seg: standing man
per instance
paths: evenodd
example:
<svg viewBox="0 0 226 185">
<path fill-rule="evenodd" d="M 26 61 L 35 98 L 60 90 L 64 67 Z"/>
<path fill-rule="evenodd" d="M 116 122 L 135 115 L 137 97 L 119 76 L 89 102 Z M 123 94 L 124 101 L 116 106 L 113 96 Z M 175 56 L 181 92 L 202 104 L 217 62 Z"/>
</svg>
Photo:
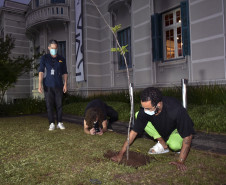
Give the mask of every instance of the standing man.
<svg viewBox="0 0 226 185">
<path fill-rule="evenodd" d="M 186 110 L 179 101 L 172 97 L 162 97 L 161 91 L 156 88 L 150 87 L 145 89 L 141 94 L 141 107 L 136 120 L 134 126 L 129 135 L 130 145 L 134 140 L 138 134 L 142 134 L 144 130 L 152 137 L 159 142 L 149 150 L 148 154 L 161 154 L 169 152 L 169 148 L 174 151 L 180 151 L 179 157 L 177 161 L 170 162 L 170 164 L 176 165 L 179 170 L 186 171 L 185 161 L 188 155 L 190 149 L 192 138 L 193 133 L 194 135 L 193 123 Z M 127 148 L 128 142 L 126 141 L 123 146 L 121 150 L 117 155 L 110 158 L 115 161 L 120 162 Z"/>
<path fill-rule="evenodd" d="M 56 110 L 57 128 L 64 129 L 66 129 L 65 128 L 62 122 L 62 103 L 63 93 L 67 93 L 67 78 L 68 74 L 67 71 L 66 62 L 64 58 L 58 55 L 57 54 L 58 42 L 55 40 L 50 40 L 48 46 L 49 54 L 43 55 L 40 61 L 39 78 L 39 86 L 38 91 L 43 94 L 43 88 L 44 90 L 44 94 L 47 108 L 49 124 L 50 124 L 49 129 L 51 131 L 55 129 L 55 122 L 53 109 L 55 105 Z"/>
</svg>

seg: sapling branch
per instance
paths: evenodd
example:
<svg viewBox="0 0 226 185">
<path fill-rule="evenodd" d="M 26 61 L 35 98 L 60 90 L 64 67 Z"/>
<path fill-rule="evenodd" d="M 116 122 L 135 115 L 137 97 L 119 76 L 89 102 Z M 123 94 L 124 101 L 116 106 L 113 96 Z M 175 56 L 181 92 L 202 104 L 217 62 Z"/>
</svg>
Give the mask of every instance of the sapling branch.
<svg viewBox="0 0 226 185">
<path fill-rule="evenodd" d="M 125 55 L 126 52 L 128 52 L 127 47 L 129 45 L 123 46 L 120 45 L 116 35 L 117 31 L 121 28 L 121 25 L 116 25 L 115 27 L 111 27 L 106 20 L 101 12 L 97 6 L 94 2 L 93 0 L 90 0 L 92 3 L 96 8 L 100 15 L 103 19 L 105 23 L 108 27 L 112 33 L 116 41 L 117 47 L 118 48 L 111 48 L 111 51 L 114 52 L 121 52 L 119 53 L 123 56 L 126 67 L 128 82 L 129 93 L 130 99 L 131 108 L 130 113 L 130 119 L 128 128 L 127 143 L 128 141 L 127 148 L 127 161 L 129 158 L 129 143 L 130 143 L 129 139 L 129 135 L 132 121 L 133 121 L 134 112 L 133 109 L 134 105 L 133 98 L 133 91 L 132 84 L 130 80 L 129 70 L 128 68 L 128 64 Z"/>
</svg>

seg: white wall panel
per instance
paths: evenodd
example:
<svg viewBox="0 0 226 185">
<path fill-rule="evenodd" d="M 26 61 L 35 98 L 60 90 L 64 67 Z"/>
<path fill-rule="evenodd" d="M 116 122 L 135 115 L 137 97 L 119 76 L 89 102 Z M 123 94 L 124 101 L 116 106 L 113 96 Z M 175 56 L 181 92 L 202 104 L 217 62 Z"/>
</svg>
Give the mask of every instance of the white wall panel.
<svg viewBox="0 0 226 185">
<path fill-rule="evenodd" d="M 201 1 L 198 3 L 190 6 L 190 15 L 191 19 L 190 20 L 191 22 L 196 21 L 196 20 L 205 18 L 212 15 L 217 14 L 220 12 L 222 12 L 222 0 L 203 0 L 205 1 Z"/>
<path fill-rule="evenodd" d="M 192 44 L 192 60 L 201 60 L 209 58 L 217 57 L 222 56 L 224 56 L 224 39 L 223 37 L 219 37 L 219 38 L 208 40 L 207 40 L 203 42 Z"/>
<path fill-rule="evenodd" d="M 225 71 L 224 60 L 217 60 L 213 61 L 209 61 L 204 63 L 197 63 L 193 64 L 193 71 L 194 75 L 193 77 L 193 81 L 204 81 L 211 80 L 209 81 L 220 79 L 225 79 Z"/>
<path fill-rule="evenodd" d="M 223 34 L 223 18 L 222 16 L 218 16 L 213 18 L 194 24 L 191 24 L 191 32 L 192 30 L 191 38 L 192 42 L 194 40 L 202 39 L 204 38 L 213 36 Z"/>
</svg>

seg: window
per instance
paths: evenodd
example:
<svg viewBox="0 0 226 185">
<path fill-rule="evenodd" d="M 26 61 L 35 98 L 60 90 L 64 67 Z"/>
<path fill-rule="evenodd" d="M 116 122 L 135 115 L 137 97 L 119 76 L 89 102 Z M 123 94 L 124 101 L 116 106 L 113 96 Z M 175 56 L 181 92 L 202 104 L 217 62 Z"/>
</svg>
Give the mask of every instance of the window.
<svg viewBox="0 0 226 185">
<path fill-rule="evenodd" d="M 162 15 L 163 25 L 163 36 L 164 60 L 174 59 L 178 58 L 183 57 L 182 48 L 182 40 L 181 21 L 181 12 L 180 8 L 173 11 L 166 13 Z"/>
<path fill-rule="evenodd" d="M 125 55 L 127 62 L 128 68 L 131 68 L 132 67 L 131 54 L 131 34 L 130 27 L 127 28 L 122 30 L 117 33 L 117 38 L 118 36 L 119 43 L 121 46 L 125 46 L 128 45 L 127 48 L 128 52 L 125 53 Z M 118 51 L 118 69 L 121 70 L 126 69 L 125 61 L 124 60 L 123 55 L 121 55 Z"/>
<path fill-rule="evenodd" d="M 35 0 L 35 6 L 36 8 L 39 7 L 39 0 Z"/>
<path fill-rule="evenodd" d="M 64 57 L 66 61 L 66 41 L 59 41 L 58 44 L 58 54 L 63 57 Z"/>
<path fill-rule="evenodd" d="M 51 0 L 51 2 L 52 4 L 57 3 L 65 3 L 65 0 Z"/>
<path fill-rule="evenodd" d="M 189 28 L 188 1 L 186 0 L 187 1 L 182 1 L 179 8 L 173 10 L 163 14 L 157 14 L 152 15 L 151 19 L 152 33 L 152 45 L 153 61 L 167 61 L 176 59 L 181 58 L 187 55 L 190 55 L 190 35 Z"/>
</svg>

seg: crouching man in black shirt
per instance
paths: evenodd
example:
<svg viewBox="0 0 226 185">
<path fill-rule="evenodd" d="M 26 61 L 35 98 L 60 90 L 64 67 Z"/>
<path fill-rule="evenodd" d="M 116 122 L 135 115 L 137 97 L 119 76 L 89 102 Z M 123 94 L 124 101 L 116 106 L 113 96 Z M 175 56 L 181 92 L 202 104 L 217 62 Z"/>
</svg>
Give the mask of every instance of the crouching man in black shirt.
<svg viewBox="0 0 226 185">
<path fill-rule="evenodd" d="M 104 132 L 109 131 L 113 131 L 111 124 L 116 121 L 118 120 L 118 113 L 111 107 L 102 101 L 98 99 L 95 99 L 88 103 L 88 104 L 85 110 L 84 128 L 84 132 L 87 134 L 96 135 L 102 135 Z"/>
<path fill-rule="evenodd" d="M 151 136 L 159 142 L 149 150 L 148 154 L 160 154 L 169 152 L 169 148 L 174 151 L 180 151 L 178 161 L 170 162 L 170 164 L 176 165 L 180 170 L 184 171 L 187 169 L 184 163 L 188 155 L 190 149 L 192 138 L 192 134 L 194 134 L 193 123 L 186 110 L 179 101 L 172 97 L 162 97 L 161 91 L 156 88 L 151 87 L 144 89 L 141 95 L 141 107 L 137 116 L 134 126 L 130 132 L 129 136 L 130 144 L 132 143 L 138 134 L 142 134 L 144 130 Z M 114 161 L 120 162 L 126 150 L 128 142 L 126 141 L 123 146 L 120 152 L 115 156 L 111 158 Z"/>
</svg>

